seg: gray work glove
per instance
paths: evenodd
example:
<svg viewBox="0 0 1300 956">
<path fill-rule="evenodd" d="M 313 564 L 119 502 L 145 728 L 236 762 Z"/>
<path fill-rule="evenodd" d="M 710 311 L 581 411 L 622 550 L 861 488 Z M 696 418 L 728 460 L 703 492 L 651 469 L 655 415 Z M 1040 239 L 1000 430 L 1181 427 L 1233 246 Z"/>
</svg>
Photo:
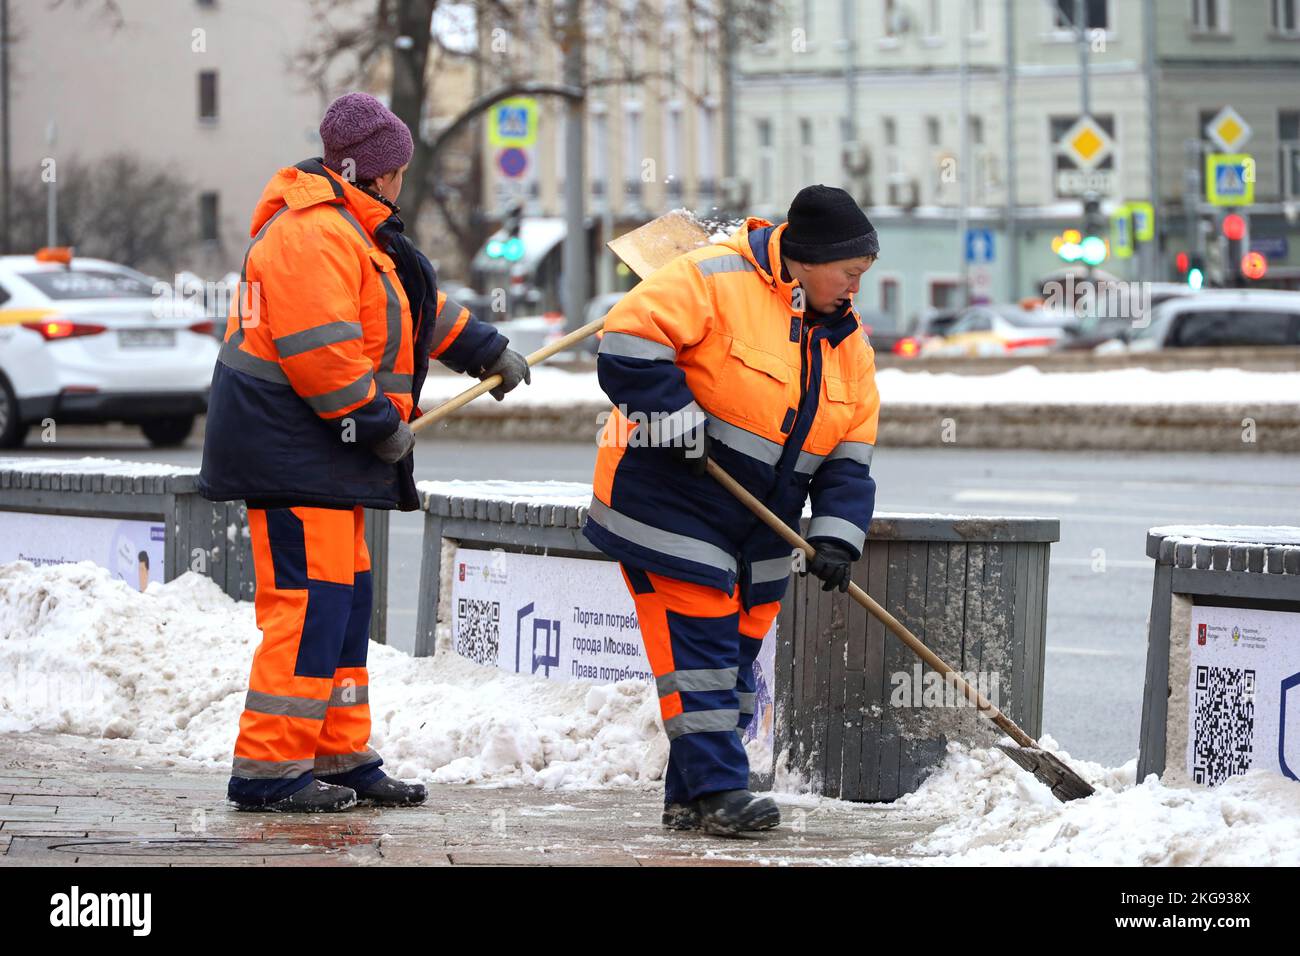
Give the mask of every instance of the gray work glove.
<svg viewBox="0 0 1300 956">
<path fill-rule="evenodd" d="M 502 383 L 490 390 L 490 394 L 498 401 L 502 401 L 506 393 L 510 392 L 522 382 L 531 384 L 531 371 L 526 359 L 519 353 L 507 347 L 492 365 L 488 367 L 480 377 L 481 381 L 499 373 L 503 379 Z"/>
<path fill-rule="evenodd" d="M 371 447 L 374 454 L 386 463 L 395 464 L 410 454 L 413 448 L 415 439 L 412 430 L 406 422 L 400 420 L 397 429 L 387 437 L 376 443 Z"/>
</svg>

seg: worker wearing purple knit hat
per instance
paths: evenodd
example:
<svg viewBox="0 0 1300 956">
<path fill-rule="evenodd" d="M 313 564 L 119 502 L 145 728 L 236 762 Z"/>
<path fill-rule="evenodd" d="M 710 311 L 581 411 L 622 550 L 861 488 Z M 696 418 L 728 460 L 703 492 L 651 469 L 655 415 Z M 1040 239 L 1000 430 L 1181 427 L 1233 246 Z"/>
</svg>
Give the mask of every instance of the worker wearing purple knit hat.
<svg viewBox="0 0 1300 956">
<path fill-rule="evenodd" d="M 424 784 L 389 778 L 370 742 L 368 650 L 373 591 L 371 558 L 365 539 L 365 509 L 418 510 L 412 455 L 421 388 L 431 359 L 480 379 L 502 376 L 492 393 L 497 399 L 529 378 L 528 365 L 500 333 L 439 292 L 433 267 L 405 235 L 396 201 L 415 146 L 407 125 L 372 96 L 351 92 L 332 102 L 319 127 L 325 154 L 279 170 L 268 183 L 253 213 L 237 306 L 232 309 L 212 383 L 198 491 L 212 501 L 245 500 L 256 581 L 256 617 L 263 641 L 254 654 L 227 795 L 241 811 L 336 812 L 360 804 L 388 807 L 416 806 L 428 797 Z"/>
</svg>

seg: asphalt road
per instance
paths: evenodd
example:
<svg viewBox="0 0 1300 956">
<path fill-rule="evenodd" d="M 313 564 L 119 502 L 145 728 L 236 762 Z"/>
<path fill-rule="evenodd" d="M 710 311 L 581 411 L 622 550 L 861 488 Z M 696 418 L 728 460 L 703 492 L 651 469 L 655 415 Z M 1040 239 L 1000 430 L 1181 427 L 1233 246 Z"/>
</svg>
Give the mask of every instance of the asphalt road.
<svg viewBox="0 0 1300 956">
<path fill-rule="evenodd" d="M 1074 755 L 1113 766 L 1137 756 L 1152 568 L 1143 550 L 1148 527 L 1178 523 L 1296 524 L 1300 515 L 1300 456 L 1095 453 L 954 449 L 878 449 L 873 468 L 878 484 L 878 511 L 1057 516 L 1061 521 L 1061 542 L 1053 547 L 1050 574 L 1044 708 L 1044 730 Z M 482 443 L 422 440 L 416 454 L 418 479 L 591 480 L 595 445 L 562 443 Z M 419 514 L 394 514 L 391 526 L 389 581 L 390 643 L 409 650 L 415 617 L 422 526 Z M 166 453 L 149 448 L 133 429 L 64 429 L 52 447 L 32 442 L 20 453 L 61 457 L 100 456 L 197 466 L 201 455 L 198 440 Z"/>
</svg>

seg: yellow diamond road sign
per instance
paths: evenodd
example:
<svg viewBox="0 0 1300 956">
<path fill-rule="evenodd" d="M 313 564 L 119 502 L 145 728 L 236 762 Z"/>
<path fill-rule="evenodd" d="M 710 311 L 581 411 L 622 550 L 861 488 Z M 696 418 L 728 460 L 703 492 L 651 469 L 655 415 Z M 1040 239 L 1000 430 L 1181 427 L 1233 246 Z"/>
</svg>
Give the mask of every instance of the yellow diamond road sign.
<svg viewBox="0 0 1300 956">
<path fill-rule="evenodd" d="M 1061 151 L 1083 170 L 1093 170 L 1111 153 L 1114 143 L 1104 129 L 1090 117 L 1084 116 L 1066 132 L 1059 145 Z"/>
<path fill-rule="evenodd" d="M 1205 134 L 1225 152 L 1236 152 L 1249 141 L 1253 132 L 1244 119 L 1230 106 L 1225 106 L 1205 127 Z"/>
</svg>

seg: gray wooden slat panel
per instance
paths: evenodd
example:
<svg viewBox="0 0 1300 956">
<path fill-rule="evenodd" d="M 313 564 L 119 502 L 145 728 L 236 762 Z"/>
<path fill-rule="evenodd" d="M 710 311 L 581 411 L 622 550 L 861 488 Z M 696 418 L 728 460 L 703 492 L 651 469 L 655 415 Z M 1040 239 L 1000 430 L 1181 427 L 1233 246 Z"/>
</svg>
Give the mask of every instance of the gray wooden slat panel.
<svg viewBox="0 0 1300 956">
<path fill-rule="evenodd" d="M 963 632 L 962 670 L 978 670 L 982 653 L 985 574 L 985 559 L 988 546 L 981 543 L 974 543 L 968 546 L 966 558 L 966 572 L 964 586 L 965 608 Z"/>
<path fill-rule="evenodd" d="M 1027 618 L 1021 630 L 1024 647 L 1023 658 L 1025 670 L 1025 699 L 1023 712 L 1020 719 L 1021 726 L 1036 737 L 1039 732 L 1037 728 L 1041 711 L 1041 683 L 1044 661 L 1042 650 L 1042 623 L 1046 605 L 1045 582 L 1046 564 L 1044 547 L 1036 544 L 1024 544 L 1029 560 L 1029 605 Z"/>
<path fill-rule="evenodd" d="M 1154 572 L 1141 726 L 1137 779 L 1141 780 L 1151 773 L 1162 774 L 1165 768 L 1166 727 L 1168 692 L 1169 650 L 1169 634 L 1172 598 L 1172 567 L 1157 565 Z"/>
<path fill-rule="evenodd" d="M 821 754 L 819 765 L 823 768 L 824 792 L 829 796 L 838 796 L 842 759 L 839 749 L 843 732 L 834 733 L 835 742 L 832 746 L 832 728 L 839 724 L 842 731 L 843 691 L 843 661 L 846 611 L 843 605 L 849 599 L 837 591 L 824 595 L 818 582 L 817 591 L 821 596 L 820 609 L 821 636 L 817 649 L 817 699 L 821 705 L 816 709 L 814 738 Z M 834 675 L 838 663 L 839 683 L 835 683 Z"/>
<path fill-rule="evenodd" d="M 809 773 L 815 772 L 812 763 L 814 749 L 812 738 L 812 720 L 816 706 L 813 690 L 815 683 L 815 647 L 817 630 L 820 624 L 818 613 L 818 592 L 815 580 L 810 576 L 805 579 L 802 604 L 803 626 L 800 643 L 797 652 L 797 681 L 795 690 L 799 732 L 797 740 L 799 760 L 799 765 Z"/>
<path fill-rule="evenodd" d="M 877 799 L 892 800 L 900 795 L 899 774 L 901 743 L 901 727 L 899 716 L 889 705 L 892 675 L 911 668 L 911 654 L 896 637 L 886 636 L 882 686 L 879 697 L 883 713 L 877 760 Z M 884 607 L 892 615 L 905 623 L 907 618 L 908 546 L 905 542 L 890 542 L 889 547 L 889 562 Z"/>
<path fill-rule="evenodd" d="M 1014 677 L 1013 684 L 1015 691 L 1012 714 L 1016 721 L 1023 719 L 1027 689 L 1027 679 L 1025 663 L 1025 627 L 1031 611 L 1029 553 L 1027 544 L 1016 544 L 1011 546 L 1015 551 L 1014 619 L 1011 625 L 1001 637 L 1002 641 L 1011 640 L 1010 648 Z"/>
<path fill-rule="evenodd" d="M 929 546 L 923 541 L 910 541 L 908 545 L 908 564 L 906 614 L 901 620 L 925 645 L 929 639 L 926 612 L 929 564 Z M 922 775 L 920 768 L 926 763 L 926 743 L 922 738 L 908 735 L 900 741 L 898 775 L 900 794 L 915 789 Z M 902 670 L 912 671 L 919 659 L 912 650 L 895 639 L 902 652 Z M 913 709 L 912 716 L 914 722 L 922 716 Z M 923 674 L 926 668 L 922 665 Z"/>
<path fill-rule="evenodd" d="M 843 678 L 844 683 L 840 769 L 840 793 L 842 799 L 860 799 L 861 787 L 860 779 L 864 718 L 863 710 L 866 705 L 867 613 L 856 601 L 848 601 L 847 606 L 846 654 Z M 871 594 L 870 561 L 872 545 L 869 541 L 864 550 L 863 559 L 854 565 L 854 580 L 866 593 Z"/>
<path fill-rule="evenodd" d="M 777 642 L 774 655 L 774 678 L 773 696 L 775 713 L 774 752 L 778 757 L 783 750 L 790 751 L 793 720 L 792 700 L 794 655 L 794 647 L 799 630 L 799 617 L 797 610 L 801 578 L 795 576 L 792 580 L 777 618 Z"/>
<path fill-rule="evenodd" d="M 859 765 L 859 800 L 875 800 L 880 798 L 879 776 L 880 742 L 884 729 L 889 696 L 889 686 L 886 668 L 886 644 L 888 633 L 883 624 L 873 616 L 867 614 L 867 636 L 863 687 L 866 712 L 863 716 L 862 747 Z M 869 545 L 868 570 L 869 594 L 885 608 L 889 573 L 889 543 L 876 542 Z"/>
</svg>

